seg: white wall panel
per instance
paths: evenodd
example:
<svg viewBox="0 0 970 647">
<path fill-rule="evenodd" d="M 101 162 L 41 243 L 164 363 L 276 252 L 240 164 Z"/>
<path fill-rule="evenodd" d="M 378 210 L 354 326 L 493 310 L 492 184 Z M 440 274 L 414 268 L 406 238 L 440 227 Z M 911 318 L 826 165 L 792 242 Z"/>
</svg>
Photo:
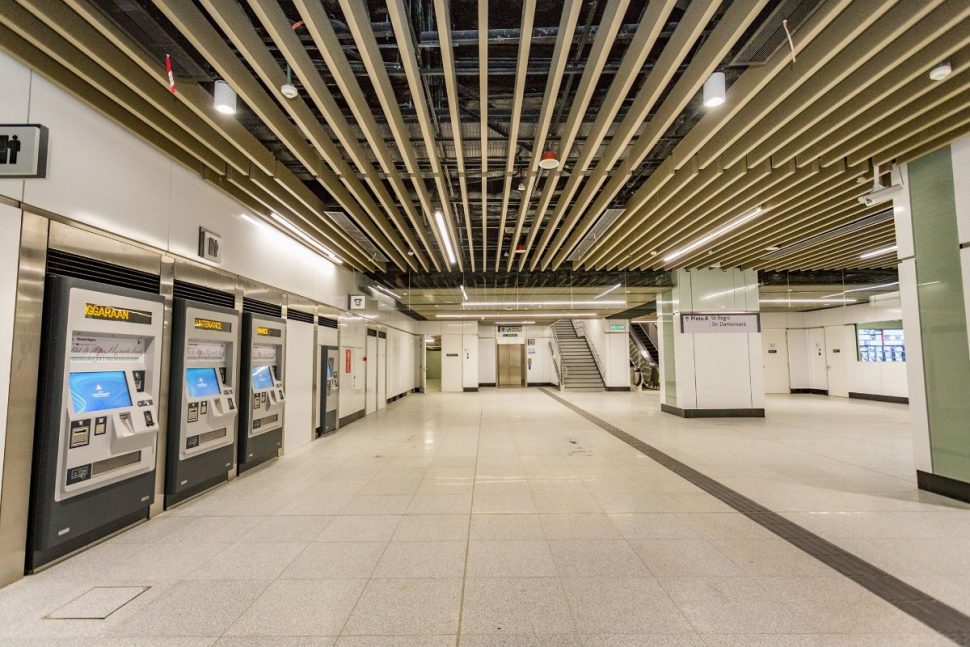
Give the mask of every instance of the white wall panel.
<svg viewBox="0 0 970 647">
<path fill-rule="evenodd" d="M 314 345 L 314 324 L 287 319 L 286 326 L 285 375 L 286 407 L 284 419 L 284 437 L 283 444 L 284 452 L 290 452 L 310 442 L 313 438 L 312 409 L 313 390 L 312 386 L 315 350 Z"/>
<path fill-rule="evenodd" d="M 463 345 L 461 358 L 462 362 L 462 382 L 463 388 L 472 388 L 477 389 L 479 385 L 478 374 L 479 354 L 477 330 L 477 324 L 473 334 L 465 333 L 461 336 Z"/>
<path fill-rule="evenodd" d="M 729 343 L 724 343 L 725 335 L 701 333 L 681 336 L 693 338 L 694 352 L 694 374 L 697 392 L 696 407 L 701 409 L 720 408 L 743 408 L 744 402 L 750 406 L 751 398 L 751 374 L 749 370 L 748 348 L 746 343 L 737 343 L 737 339 Z"/>
<path fill-rule="evenodd" d="M 478 339 L 479 352 L 478 359 L 478 378 L 479 384 L 486 384 L 495 385 L 497 381 L 497 368 L 496 364 L 497 360 L 496 341 L 494 336 L 488 337 L 480 337 Z"/>
<path fill-rule="evenodd" d="M 30 70 L 4 55 L 0 53 L 0 81 L 2 81 L 2 91 L 0 91 L 0 123 L 26 123 L 30 122 L 29 110 L 31 75 Z M 25 180 L 15 179 L 0 180 L 0 195 L 4 195 L 17 200 L 22 200 Z M 34 183 L 39 180 L 29 180 Z"/>
<path fill-rule="evenodd" d="M 462 369 L 463 347 L 463 336 L 460 332 L 441 335 L 442 353 L 442 379 L 441 388 L 443 392 L 463 392 L 463 373 Z"/>
<path fill-rule="evenodd" d="M 763 348 L 763 357 L 765 388 L 765 393 L 780 394 L 788 394 L 791 388 L 790 379 L 789 356 L 787 332 L 784 328 L 778 329 L 772 329 L 764 328 L 761 337 Z"/>
<path fill-rule="evenodd" d="M 811 377 L 809 365 L 809 338 L 807 329 L 789 329 L 787 332 L 789 355 L 790 389 L 804 389 L 811 388 Z"/>
</svg>

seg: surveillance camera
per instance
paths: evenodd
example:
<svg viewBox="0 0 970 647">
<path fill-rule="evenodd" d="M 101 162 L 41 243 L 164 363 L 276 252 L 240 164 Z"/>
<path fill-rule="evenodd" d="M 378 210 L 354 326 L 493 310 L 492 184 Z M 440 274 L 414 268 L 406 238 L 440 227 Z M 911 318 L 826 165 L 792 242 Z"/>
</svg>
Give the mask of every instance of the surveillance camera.
<svg viewBox="0 0 970 647">
<path fill-rule="evenodd" d="M 284 97 L 289 99 L 293 99 L 297 97 L 299 93 L 295 85 L 290 83 L 286 83 L 280 86 L 280 90 Z"/>
<path fill-rule="evenodd" d="M 868 207 L 874 206 L 886 202 L 892 201 L 893 197 L 898 193 L 901 185 L 892 185 L 894 186 L 876 188 L 872 191 L 858 198 L 859 202 Z"/>
</svg>

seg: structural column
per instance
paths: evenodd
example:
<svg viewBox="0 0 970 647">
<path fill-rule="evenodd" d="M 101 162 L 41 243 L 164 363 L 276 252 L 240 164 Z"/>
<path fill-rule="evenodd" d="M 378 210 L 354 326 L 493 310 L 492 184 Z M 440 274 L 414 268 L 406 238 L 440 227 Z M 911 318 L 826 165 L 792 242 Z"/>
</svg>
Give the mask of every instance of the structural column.
<svg viewBox="0 0 970 647">
<path fill-rule="evenodd" d="M 701 270 L 679 270 L 674 273 L 674 287 L 658 299 L 658 321 L 660 348 L 661 406 L 663 411 L 684 417 L 764 417 L 764 372 L 760 334 L 759 293 L 756 271 L 735 269 L 705 269 Z"/>
<path fill-rule="evenodd" d="M 970 293 L 970 137 L 966 137 L 910 163 L 902 169 L 903 187 L 893 200 L 899 263 L 900 290 L 903 308 L 915 460 L 919 487 L 970 502 L 970 338 L 968 334 Z"/>
</svg>

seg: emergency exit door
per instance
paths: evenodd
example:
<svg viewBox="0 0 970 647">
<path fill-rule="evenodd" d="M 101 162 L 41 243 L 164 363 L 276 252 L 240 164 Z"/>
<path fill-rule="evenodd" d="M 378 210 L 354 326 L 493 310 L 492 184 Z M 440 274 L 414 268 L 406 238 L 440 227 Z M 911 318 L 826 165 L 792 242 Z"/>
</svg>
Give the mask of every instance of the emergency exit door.
<svg viewBox="0 0 970 647">
<path fill-rule="evenodd" d="M 521 387 L 526 385 L 525 370 L 525 345 L 519 344 L 499 344 L 497 348 L 497 386 L 502 387 Z"/>
</svg>

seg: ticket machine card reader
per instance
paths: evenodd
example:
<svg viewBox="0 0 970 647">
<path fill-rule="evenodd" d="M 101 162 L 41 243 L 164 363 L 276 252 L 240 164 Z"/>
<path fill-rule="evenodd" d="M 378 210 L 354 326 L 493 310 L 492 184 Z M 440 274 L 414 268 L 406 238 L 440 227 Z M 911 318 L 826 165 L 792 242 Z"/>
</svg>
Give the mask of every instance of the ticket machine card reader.
<svg viewBox="0 0 970 647">
<path fill-rule="evenodd" d="M 159 430 L 158 405 L 164 306 L 161 296 L 54 275 L 47 280 L 45 302 L 29 524 L 28 571 L 32 571 L 91 542 L 146 517 L 153 499 L 156 443 Z"/>
<path fill-rule="evenodd" d="M 172 361 L 170 372 L 169 429 L 166 458 L 165 506 L 170 507 L 226 480 L 233 464 L 238 413 L 238 354 L 241 331 L 240 316 L 236 311 L 218 306 L 176 298 L 173 307 Z"/>
<path fill-rule="evenodd" d="M 286 334 L 285 320 L 252 313 L 244 313 L 241 366 L 239 448 L 237 458 L 239 471 L 243 472 L 265 461 L 277 456 L 282 446 L 282 431 L 285 407 L 285 390 L 283 380 Z"/>
</svg>

